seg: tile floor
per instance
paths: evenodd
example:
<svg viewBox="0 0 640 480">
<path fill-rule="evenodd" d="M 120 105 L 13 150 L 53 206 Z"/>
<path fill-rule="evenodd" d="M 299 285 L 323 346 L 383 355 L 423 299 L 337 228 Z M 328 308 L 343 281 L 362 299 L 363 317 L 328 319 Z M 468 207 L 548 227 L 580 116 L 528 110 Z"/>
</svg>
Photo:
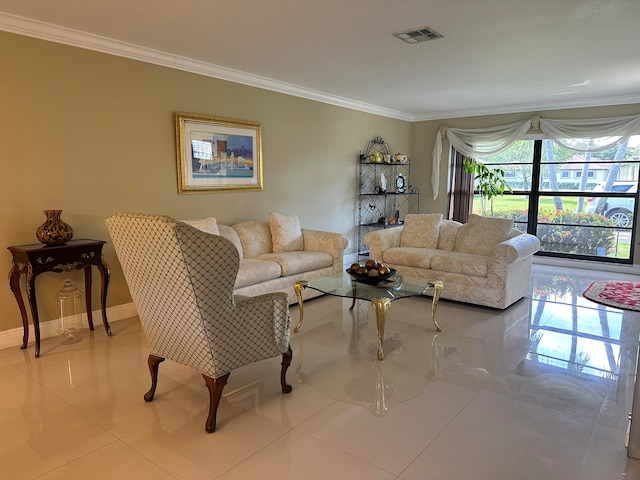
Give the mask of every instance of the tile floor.
<svg viewBox="0 0 640 480">
<path fill-rule="evenodd" d="M 363 301 L 350 314 L 348 301 L 327 296 L 305 303 L 305 322 L 299 334 L 292 334 L 294 361 L 288 375 L 294 392 L 284 396 L 279 389 L 279 357 L 233 371 L 218 413 L 218 430 L 212 435 L 203 431 L 209 396 L 200 375 L 168 361 L 160 365 L 160 380 L 155 402 L 145 403 L 142 397 L 149 384 L 144 336 L 136 318 L 115 322 L 111 339 L 100 328 L 73 344 L 63 344 L 61 336 L 43 341 L 41 358 L 34 359 L 32 344 L 25 352 L 16 347 L 0 351 L 0 479 L 223 479 L 514 479 L 640 479 L 640 463 L 627 458 L 624 441 L 632 397 L 640 324 L 640 315 L 595 305 L 579 295 L 593 279 L 625 277 L 615 274 L 535 266 L 533 293 L 504 312 L 441 301 L 438 313 L 443 332 L 436 334 L 429 320 L 429 300 L 405 299 L 393 303 L 388 313 L 384 362 L 375 360 L 375 312 Z M 298 308 L 293 306 L 292 315 L 297 322 Z"/>
</svg>

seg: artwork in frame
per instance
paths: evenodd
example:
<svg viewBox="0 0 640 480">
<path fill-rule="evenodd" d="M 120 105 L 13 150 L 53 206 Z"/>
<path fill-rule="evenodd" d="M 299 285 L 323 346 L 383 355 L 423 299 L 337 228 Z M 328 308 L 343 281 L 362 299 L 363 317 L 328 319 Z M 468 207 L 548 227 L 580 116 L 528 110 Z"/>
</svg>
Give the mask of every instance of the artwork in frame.
<svg viewBox="0 0 640 480">
<path fill-rule="evenodd" d="M 220 191 L 262 191 L 261 125 L 257 122 L 227 119 L 195 114 L 176 113 L 178 188 L 179 193 L 198 193 Z"/>
</svg>

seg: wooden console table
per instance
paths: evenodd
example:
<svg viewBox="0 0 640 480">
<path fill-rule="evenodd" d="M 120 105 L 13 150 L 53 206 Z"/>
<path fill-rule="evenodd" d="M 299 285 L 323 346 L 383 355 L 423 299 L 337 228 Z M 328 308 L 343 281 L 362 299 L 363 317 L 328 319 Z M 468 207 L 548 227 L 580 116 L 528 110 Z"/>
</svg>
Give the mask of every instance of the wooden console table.
<svg viewBox="0 0 640 480">
<path fill-rule="evenodd" d="M 91 266 L 96 266 L 101 274 L 101 306 L 103 322 L 107 335 L 111 335 L 111 331 L 106 314 L 106 301 L 109 278 L 109 269 L 102 256 L 102 248 L 106 242 L 101 240 L 77 239 L 58 246 L 49 246 L 42 244 L 33 244 L 12 246 L 8 247 L 12 255 L 12 267 L 9 274 L 10 287 L 16 299 L 21 313 L 23 325 L 23 341 L 21 349 L 27 349 L 29 330 L 27 314 L 20 287 L 20 274 L 26 274 L 26 285 L 27 297 L 30 307 L 35 337 L 35 357 L 40 357 L 40 330 L 37 306 L 35 278 L 43 272 L 53 272 L 60 273 L 84 269 L 85 289 L 85 299 L 88 321 L 90 329 L 94 329 L 92 316 L 91 299 Z"/>
</svg>

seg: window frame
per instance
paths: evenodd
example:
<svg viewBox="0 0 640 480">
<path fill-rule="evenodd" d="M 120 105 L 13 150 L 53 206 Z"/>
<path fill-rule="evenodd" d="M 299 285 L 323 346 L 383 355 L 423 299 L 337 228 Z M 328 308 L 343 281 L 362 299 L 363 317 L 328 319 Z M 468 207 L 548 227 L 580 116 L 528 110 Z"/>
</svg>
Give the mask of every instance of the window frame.
<svg viewBox="0 0 640 480">
<path fill-rule="evenodd" d="M 604 256 L 597 256 L 575 253 L 557 252 L 542 250 L 535 255 L 543 256 L 622 264 L 633 264 L 634 253 L 636 242 L 636 228 L 638 221 L 638 209 L 639 211 L 638 193 L 602 192 L 571 190 L 542 190 L 541 185 L 541 179 L 549 179 L 548 170 L 541 167 L 548 164 L 567 165 L 566 161 L 557 161 L 551 162 L 543 161 L 543 142 L 547 139 L 539 135 L 528 135 L 521 140 L 533 142 L 532 157 L 531 161 L 525 162 L 512 163 L 508 165 L 532 165 L 531 188 L 527 190 L 514 188 L 512 192 L 505 192 L 504 195 L 523 196 L 528 197 L 527 233 L 537 235 L 539 223 L 538 223 L 540 200 L 546 197 L 582 197 L 586 200 L 590 197 L 625 198 L 633 199 L 634 204 L 632 224 L 628 227 L 598 226 L 598 228 L 609 228 L 617 230 L 625 230 L 630 233 L 629 258 L 623 258 Z M 558 172 L 558 180 L 572 180 L 569 169 Z M 486 162 L 487 165 L 503 167 L 506 163 L 498 163 Z M 640 163 L 640 159 L 629 160 L 625 158 L 624 163 Z M 635 181 L 640 184 L 640 167 Z M 598 161 L 599 164 L 606 163 L 621 163 L 613 161 Z M 587 178 L 595 178 L 595 171 L 593 175 L 588 175 Z M 474 198 L 479 194 L 474 189 Z M 569 227 L 581 225 L 565 224 Z M 582 178 L 579 170 L 580 176 L 574 178 Z M 574 162 L 581 164 L 585 162 Z M 593 171 L 589 170 L 589 174 Z"/>
</svg>

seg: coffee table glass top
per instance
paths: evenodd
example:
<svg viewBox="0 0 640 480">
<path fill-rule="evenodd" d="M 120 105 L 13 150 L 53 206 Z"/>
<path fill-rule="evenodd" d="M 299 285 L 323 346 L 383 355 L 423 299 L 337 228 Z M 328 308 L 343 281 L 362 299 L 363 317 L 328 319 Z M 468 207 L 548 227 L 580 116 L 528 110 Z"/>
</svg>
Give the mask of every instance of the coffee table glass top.
<svg viewBox="0 0 640 480">
<path fill-rule="evenodd" d="M 387 298 L 392 301 L 397 299 L 423 295 L 430 289 L 434 287 L 435 283 L 423 279 L 407 277 L 397 274 L 375 285 L 370 285 L 358 282 L 352 279 L 347 273 L 343 273 L 332 276 L 320 277 L 309 281 L 306 287 L 331 295 L 343 297 L 355 298 L 363 300 L 371 300 L 375 298 Z"/>
<path fill-rule="evenodd" d="M 298 332 L 303 322 L 303 305 L 302 290 L 309 288 L 334 296 L 353 298 L 350 310 L 352 310 L 357 299 L 370 301 L 376 313 L 376 321 L 378 337 L 378 349 L 377 356 L 378 360 L 384 360 L 383 345 L 386 317 L 386 312 L 393 300 L 424 295 L 429 289 L 433 289 L 431 315 L 434 326 L 438 332 L 441 330 L 436 320 L 436 311 L 438 300 L 444 284 L 440 281 L 431 281 L 403 276 L 397 274 L 375 285 L 371 285 L 359 282 L 346 273 L 322 277 L 307 281 L 302 280 L 295 283 L 294 288 L 298 301 L 300 312 L 300 319 L 293 332 Z"/>
</svg>

